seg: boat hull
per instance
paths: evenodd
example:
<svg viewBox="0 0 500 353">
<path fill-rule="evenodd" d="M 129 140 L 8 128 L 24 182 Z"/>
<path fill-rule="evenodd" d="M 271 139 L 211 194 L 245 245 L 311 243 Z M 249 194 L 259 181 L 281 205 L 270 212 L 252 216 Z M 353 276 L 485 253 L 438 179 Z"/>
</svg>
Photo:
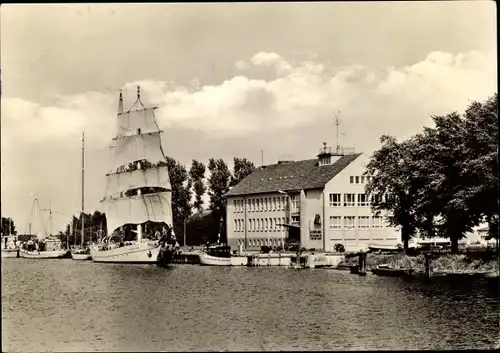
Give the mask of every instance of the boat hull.
<svg viewBox="0 0 500 353">
<path fill-rule="evenodd" d="M 66 258 L 67 256 L 67 250 L 42 251 L 40 252 L 36 251 L 32 251 L 22 250 L 20 252 L 20 257 L 24 258 L 39 259 L 55 259 Z"/>
<path fill-rule="evenodd" d="M 373 268 L 371 272 L 379 276 L 390 277 L 401 277 L 410 276 L 413 272 L 412 270 L 404 269 L 383 268 Z"/>
<path fill-rule="evenodd" d="M 18 254 L 18 250 L 16 249 L 10 249 L 8 250 L 2 250 L 1 253 L 1 258 L 15 258 L 20 257 Z"/>
<path fill-rule="evenodd" d="M 199 255 L 200 264 L 206 266 L 232 266 L 232 262 L 230 257 L 218 257 L 210 255 L 204 252 L 200 252 Z"/>
<path fill-rule="evenodd" d="M 160 250 L 158 245 L 151 245 L 147 243 L 140 243 L 107 250 L 103 250 L 91 249 L 91 257 L 93 262 L 104 263 L 117 263 L 140 264 L 156 264 L 158 259 L 159 250 Z"/>
<path fill-rule="evenodd" d="M 71 253 L 71 256 L 73 260 L 92 260 L 92 258 L 90 254 L 83 254 Z"/>
</svg>

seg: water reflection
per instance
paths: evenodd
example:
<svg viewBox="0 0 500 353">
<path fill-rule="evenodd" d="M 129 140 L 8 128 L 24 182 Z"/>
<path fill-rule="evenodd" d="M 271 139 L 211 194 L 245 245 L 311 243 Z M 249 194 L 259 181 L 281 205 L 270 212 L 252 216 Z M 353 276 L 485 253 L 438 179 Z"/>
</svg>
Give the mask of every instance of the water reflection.
<svg viewBox="0 0 500 353">
<path fill-rule="evenodd" d="M 2 349 L 10 351 L 133 351 L 182 350 L 186 351 L 227 350 L 267 350 L 426 349 L 490 348 L 494 343 L 498 332 L 498 301 L 483 283 L 471 283 L 468 287 L 424 284 L 374 276 L 360 277 L 344 272 L 328 270 L 292 270 L 281 268 L 220 268 L 180 265 L 165 269 L 149 266 L 125 266 L 75 262 L 70 260 L 42 261 L 22 259 L 2 259 Z"/>
</svg>

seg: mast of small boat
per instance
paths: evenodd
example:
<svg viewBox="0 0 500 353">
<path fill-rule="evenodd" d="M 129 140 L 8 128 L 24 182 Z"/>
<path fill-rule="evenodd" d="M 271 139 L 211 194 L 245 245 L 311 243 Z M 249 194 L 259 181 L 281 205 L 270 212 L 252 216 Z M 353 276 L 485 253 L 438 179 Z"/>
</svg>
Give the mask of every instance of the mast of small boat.
<svg viewBox="0 0 500 353">
<path fill-rule="evenodd" d="M 49 198 L 49 236 L 53 235 L 52 234 L 52 212 L 51 205 L 51 201 Z"/>
<path fill-rule="evenodd" d="M 84 223 L 85 225 L 84 216 L 85 216 L 84 211 L 84 178 L 85 172 L 84 174 L 85 166 L 84 162 L 85 152 L 85 148 L 84 133 L 82 133 L 82 161 L 81 159 L 82 167 L 81 171 L 82 175 L 81 194 L 81 199 L 82 203 L 81 208 L 82 217 L 81 224 L 81 246 L 83 250 L 84 240 L 84 230 L 85 228 Z"/>
</svg>

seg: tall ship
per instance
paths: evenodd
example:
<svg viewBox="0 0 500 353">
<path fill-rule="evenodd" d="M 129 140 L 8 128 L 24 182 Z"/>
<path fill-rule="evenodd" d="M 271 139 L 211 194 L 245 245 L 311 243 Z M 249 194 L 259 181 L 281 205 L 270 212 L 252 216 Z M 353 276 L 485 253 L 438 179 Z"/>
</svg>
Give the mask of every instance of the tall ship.
<svg viewBox="0 0 500 353">
<path fill-rule="evenodd" d="M 68 251 L 63 248 L 61 240 L 51 234 L 52 224 L 52 211 L 50 206 L 49 209 L 49 230 L 46 229 L 43 220 L 42 210 L 39 205 L 38 199 L 35 196 L 31 212 L 30 219 L 34 217 L 35 235 L 32 234 L 32 224 L 31 219 L 28 226 L 28 234 L 32 237 L 20 245 L 20 257 L 24 258 L 41 259 L 51 259 L 64 258 L 68 257 Z"/>
<path fill-rule="evenodd" d="M 163 152 L 161 141 L 161 132 L 155 118 L 156 107 L 146 108 L 141 101 L 140 87 L 137 87 L 137 99 L 128 111 L 123 111 L 123 95 L 120 91 L 117 119 L 117 135 L 113 138 L 110 146 L 111 154 L 111 170 L 106 176 L 106 188 L 104 197 L 101 201 L 102 210 L 106 214 L 107 234 L 89 249 L 93 262 L 147 264 L 157 263 L 166 266 L 179 248 L 172 230 L 173 219 L 171 201 L 172 193 L 166 158 Z"/>
</svg>

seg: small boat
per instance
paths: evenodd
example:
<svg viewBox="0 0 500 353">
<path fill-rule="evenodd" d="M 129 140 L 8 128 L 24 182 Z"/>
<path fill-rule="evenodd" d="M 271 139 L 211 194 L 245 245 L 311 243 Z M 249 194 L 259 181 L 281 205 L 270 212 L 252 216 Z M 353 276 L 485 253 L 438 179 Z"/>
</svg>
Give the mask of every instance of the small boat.
<svg viewBox="0 0 500 353">
<path fill-rule="evenodd" d="M 376 275 L 388 277 L 400 277 L 409 276 L 414 272 L 413 269 L 407 269 L 395 268 L 389 266 L 389 265 L 383 264 L 385 265 L 379 265 L 376 267 L 371 269 L 372 273 L 376 274 Z"/>
<path fill-rule="evenodd" d="M 201 265 L 215 266 L 232 266 L 231 255 L 231 247 L 226 245 L 220 244 L 216 244 L 212 245 L 208 245 L 203 251 L 199 252 L 199 259 Z"/>
<path fill-rule="evenodd" d="M 399 243 L 398 245 L 390 246 L 369 245 L 368 247 L 369 251 L 374 252 L 378 252 L 393 253 L 401 251 L 403 249 Z"/>
<path fill-rule="evenodd" d="M 1 250 L 1 258 L 16 258 L 20 257 L 19 250 L 19 246 L 17 243 L 17 236 L 13 235 L 5 235 L 7 236 L 3 236 L 3 243 L 4 245 Z"/>
</svg>

